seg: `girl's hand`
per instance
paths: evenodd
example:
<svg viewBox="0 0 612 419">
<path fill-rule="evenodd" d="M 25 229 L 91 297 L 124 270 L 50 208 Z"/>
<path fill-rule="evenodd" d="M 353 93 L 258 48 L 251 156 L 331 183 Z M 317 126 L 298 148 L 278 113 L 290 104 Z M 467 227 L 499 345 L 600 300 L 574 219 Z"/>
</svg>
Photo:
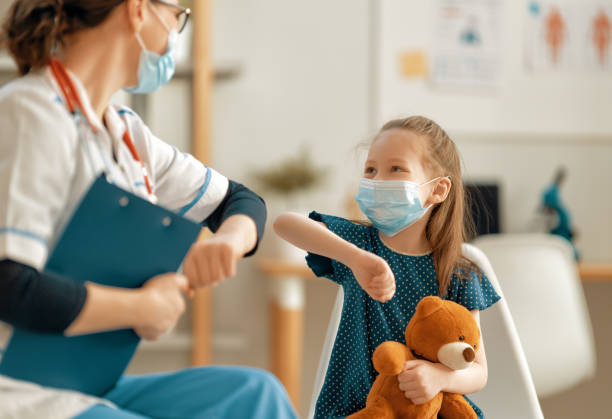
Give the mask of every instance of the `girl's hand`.
<svg viewBox="0 0 612 419">
<path fill-rule="evenodd" d="M 141 306 L 137 308 L 140 313 L 139 318 L 139 323 L 134 327 L 134 331 L 142 338 L 148 340 L 154 340 L 159 338 L 175 327 L 178 320 L 185 310 L 185 301 L 183 295 L 189 287 L 187 278 L 182 275 L 172 273 L 168 273 L 154 277 L 145 283 L 140 289 L 135 291 L 139 294 L 137 302 Z"/>
<path fill-rule="evenodd" d="M 451 370 L 443 365 L 433 363 L 423 360 L 410 360 L 405 363 L 404 369 L 398 376 L 399 387 L 404 393 L 406 397 L 411 400 L 414 404 L 419 405 L 427 402 L 434 398 L 445 386 L 446 378 Z"/>
<path fill-rule="evenodd" d="M 236 270 L 236 265 L 242 254 L 242 246 L 238 242 L 239 238 L 231 234 L 217 234 L 211 238 L 203 241 L 196 242 L 191 248 L 185 259 L 184 266 L 184 274 L 188 279 L 191 290 L 211 285 L 216 285 L 226 278 L 235 276 Z"/>
<path fill-rule="evenodd" d="M 360 285 L 372 298 L 381 302 L 389 301 L 393 297 L 396 287 L 394 275 L 386 261 L 380 257 L 372 253 L 359 249 L 358 253 L 353 259 L 349 267 Z"/>
</svg>

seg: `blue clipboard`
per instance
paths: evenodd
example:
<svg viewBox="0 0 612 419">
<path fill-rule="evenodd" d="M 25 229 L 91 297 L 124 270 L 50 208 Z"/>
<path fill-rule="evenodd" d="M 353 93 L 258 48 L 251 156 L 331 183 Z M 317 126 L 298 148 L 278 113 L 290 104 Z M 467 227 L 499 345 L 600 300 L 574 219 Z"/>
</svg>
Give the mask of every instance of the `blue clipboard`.
<svg viewBox="0 0 612 419">
<path fill-rule="evenodd" d="M 93 184 L 79 205 L 50 255 L 45 270 L 81 282 L 89 281 L 105 285 L 135 289 L 154 276 L 164 273 L 177 271 L 192 243 L 197 239 L 202 226 L 106 182 L 105 176 L 101 175 Z M 127 367 L 138 346 L 139 338 L 132 330 L 122 330 L 71 337 L 55 334 L 41 334 L 15 329 L 1 360 L 0 374 L 50 387 L 74 390 L 101 397 L 114 386 Z"/>
</svg>

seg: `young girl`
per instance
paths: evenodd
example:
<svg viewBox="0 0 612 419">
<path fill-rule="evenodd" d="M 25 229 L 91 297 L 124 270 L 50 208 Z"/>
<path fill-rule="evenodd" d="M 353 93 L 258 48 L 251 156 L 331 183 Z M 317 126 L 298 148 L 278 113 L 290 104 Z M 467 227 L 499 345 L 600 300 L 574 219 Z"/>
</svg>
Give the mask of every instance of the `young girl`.
<svg viewBox="0 0 612 419">
<path fill-rule="evenodd" d="M 283 214 L 274 222 L 275 231 L 282 237 L 295 245 L 308 251 L 307 263 L 316 275 L 326 277 L 344 287 L 344 302 L 341 320 L 325 380 L 316 405 L 315 418 L 343 417 L 363 408 L 369 391 L 377 374 L 371 362 L 372 355 L 377 346 L 388 340 L 404 342 L 404 330 L 415 311 L 417 303 L 425 296 L 438 295 L 465 305 L 479 324 L 479 311 L 487 308 L 500 299 L 484 274 L 461 255 L 461 244 L 467 237 L 464 197 L 459 156 L 454 144 L 442 128 L 427 118 L 416 116 L 386 123 L 371 144 L 360 187 L 355 199 L 373 225 L 357 224 L 342 218 L 312 212 L 308 218 L 292 213 Z M 476 392 L 483 388 L 487 380 L 487 363 L 482 339 L 474 364 L 466 370 L 454 371 L 442 365 L 422 360 L 408 361 L 398 379 L 398 385 L 415 404 L 425 403 L 441 391 L 466 394 Z M 471 403 L 479 418 L 484 417 L 479 408 Z"/>
</svg>

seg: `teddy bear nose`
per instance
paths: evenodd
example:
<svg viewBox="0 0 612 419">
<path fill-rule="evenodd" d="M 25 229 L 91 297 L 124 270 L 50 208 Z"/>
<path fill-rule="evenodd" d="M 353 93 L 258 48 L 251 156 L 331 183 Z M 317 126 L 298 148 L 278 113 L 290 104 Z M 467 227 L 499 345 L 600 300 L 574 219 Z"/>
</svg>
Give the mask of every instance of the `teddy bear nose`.
<svg viewBox="0 0 612 419">
<path fill-rule="evenodd" d="M 463 354 L 464 359 L 468 362 L 472 362 L 475 358 L 475 354 L 474 350 L 470 347 L 464 349 Z"/>
</svg>

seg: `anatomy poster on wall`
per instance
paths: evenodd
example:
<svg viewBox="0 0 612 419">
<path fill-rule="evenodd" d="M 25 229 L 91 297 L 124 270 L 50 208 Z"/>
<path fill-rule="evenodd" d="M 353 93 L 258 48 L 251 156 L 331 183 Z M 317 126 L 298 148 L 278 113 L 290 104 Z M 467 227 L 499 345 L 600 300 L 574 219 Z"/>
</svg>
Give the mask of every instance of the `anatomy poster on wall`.
<svg viewBox="0 0 612 419">
<path fill-rule="evenodd" d="M 500 83 L 501 21 L 502 0 L 437 0 L 434 45 L 432 57 L 432 64 L 431 81 L 435 87 L 495 87 Z"/>
<path fill-rule="evenodd" d="M 525 49 L 526 67 L 533 72 L 548 71 L 596 71 L 609 72 L 612 68 L 611 58 L 612 10 L 612 2 L 596 2 L 584 1 L 578 2 L 556 1 L 541 1 L 529 0 L 527 10 Z"/>
<path fill-rule="evenodd" d="M 600 70 L 606 72 L 612 71 L 612 49 L 611 45 L 612 25 L 612 3 L 606 5 L 595 5 L 586 8 L 582 27 L 582 31 L 579 35 L 584 45 L 583 54 L 583 65 L 586 69 L 593 70 Z"/>
</svg>

